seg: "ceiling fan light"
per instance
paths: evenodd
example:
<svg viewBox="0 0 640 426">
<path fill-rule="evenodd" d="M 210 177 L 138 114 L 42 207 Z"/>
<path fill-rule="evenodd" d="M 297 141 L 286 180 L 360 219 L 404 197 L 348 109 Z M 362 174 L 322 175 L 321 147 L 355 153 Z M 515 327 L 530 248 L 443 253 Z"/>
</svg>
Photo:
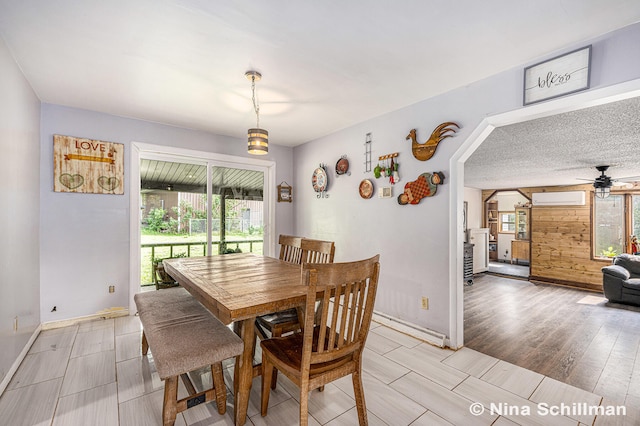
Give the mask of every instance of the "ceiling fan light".
<svg viewBox="0 0 640 426">
<path fill-rule="evenodd" d="M 610 194 L 610 187 L 600 187 L 595 189 L 595 195 L 599 198 L 603 199 L 608 197 Z"/>
</svg>

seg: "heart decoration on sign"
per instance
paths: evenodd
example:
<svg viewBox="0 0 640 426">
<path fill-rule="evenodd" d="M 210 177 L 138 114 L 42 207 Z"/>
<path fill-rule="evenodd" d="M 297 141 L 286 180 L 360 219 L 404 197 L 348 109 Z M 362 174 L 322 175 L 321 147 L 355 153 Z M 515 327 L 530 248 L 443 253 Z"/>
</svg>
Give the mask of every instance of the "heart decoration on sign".
<svg viewBox="0 0 640 426">
<path fill-rule="evenodd" d="M 62 173 L 59 178 L 59 182 L 66 187 L 70 189 L 74 189 L 80 187 L 84 182 L 84 178 L 80 174 L 76 174 Z"/>
<path fill-rule="evenodd" d="M 98 185 L 104 189 L 107 190 L 112 191 L 119 186 L 119 179 L 115 177 L 111 177 L 101 176 L 98 179 Z"/>
</svg>

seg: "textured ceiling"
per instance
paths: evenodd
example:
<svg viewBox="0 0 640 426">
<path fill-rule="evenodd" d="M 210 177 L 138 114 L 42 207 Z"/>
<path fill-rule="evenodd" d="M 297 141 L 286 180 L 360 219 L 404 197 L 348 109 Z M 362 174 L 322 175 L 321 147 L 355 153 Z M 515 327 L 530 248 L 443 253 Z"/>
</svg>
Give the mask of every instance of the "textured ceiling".
<svg viewBox="0 0 640 426">
<path fill-rule="evenodd" d="M 269 130 L 271 143 L 294 146 L 512 68 L 518 67 L 640 20 L 640 0 L 547 0 L 525 1 L 501 0 L 460 0 L 453 2 L 438 0 L 325 0 L 238 1 L 174 0 L 0 0 L 0 33 L 39 98 L 45 102 L 169 124 L 242 138 L 246 137 L 246 129 L 255 126 L 249 82 L 243 77 L 246 70 L 255 69 L 264 75 L 257 87 L 262 126 Z"/>
<path fill-rule="evenodd" d="M 632 181 L 640 181 L 640 97 L 621 101 L 496 128 L 465 163 L 465 186 L 483 189 L 498 189 L 524 187 L 583 184 L 588 182 L 580 179 L 595 179 L 600 173 L 594 168 L 599 165 L 610 165 L 607 175 L 613 178 L 638 177 Z"/>
</svg>

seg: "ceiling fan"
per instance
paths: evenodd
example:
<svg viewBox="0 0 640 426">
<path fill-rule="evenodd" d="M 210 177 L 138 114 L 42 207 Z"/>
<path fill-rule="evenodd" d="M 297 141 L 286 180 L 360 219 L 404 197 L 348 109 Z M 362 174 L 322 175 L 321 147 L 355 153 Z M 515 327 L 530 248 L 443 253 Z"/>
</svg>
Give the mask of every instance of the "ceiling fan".
<svg viewBox="0 0 640 426">
<path fill-rule="evenodd" d="M 605 174 L 610 166 L 608 165 L 600 165 L 595 167 L 601 174 L 593 180 L 593 186 L 595 190 L 595 194 L 600 198 L 607 198 L 610 194 L 610 188 L 613 186 L 619 186 L 632 185 L 631 183 L 626 181 L 632 180 L 636 180 L 640 179 L 640 176 L 634 176 L 630 177 L 620 178 L 613 179 Z M 590 179 L 579 179 L 582 180 L 592 180 Z"/>
</svg>

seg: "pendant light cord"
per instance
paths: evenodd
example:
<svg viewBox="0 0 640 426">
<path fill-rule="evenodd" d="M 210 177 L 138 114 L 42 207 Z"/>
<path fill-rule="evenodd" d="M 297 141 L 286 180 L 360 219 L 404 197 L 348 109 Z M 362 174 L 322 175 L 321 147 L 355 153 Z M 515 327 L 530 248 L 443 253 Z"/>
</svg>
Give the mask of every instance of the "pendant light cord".
<svg viewBox="0 0 640 426">
<path fill-rule="evenodd" d="M 252 100 L 255 113 L 256 113 L 257 123 L 256 127 L 260 129 L 259 120 L 259 107 L 256 101 L 255 92 L 255 76 L 252 76 Z"/>
</svg>

